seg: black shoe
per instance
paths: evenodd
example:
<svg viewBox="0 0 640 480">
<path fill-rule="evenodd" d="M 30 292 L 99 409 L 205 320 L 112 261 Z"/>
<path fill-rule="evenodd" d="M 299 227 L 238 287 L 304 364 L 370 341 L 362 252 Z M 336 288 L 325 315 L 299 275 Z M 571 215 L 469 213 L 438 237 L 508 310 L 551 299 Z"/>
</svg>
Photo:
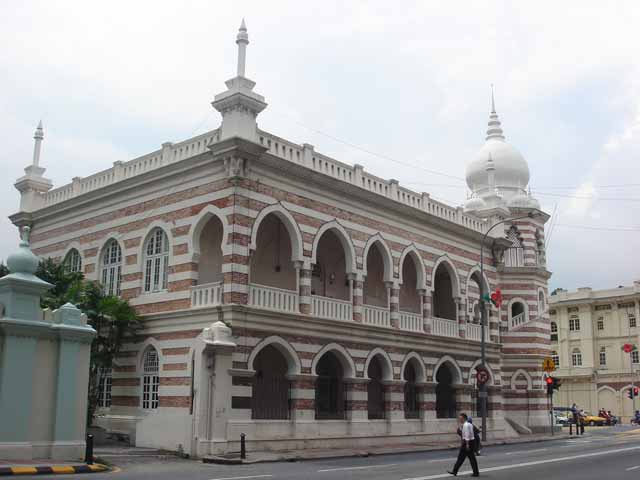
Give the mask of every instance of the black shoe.
<svg viewBox="0 0 640 480">
<path fill-rule="evenodd" d="M 454 476 L 458 476 L 456 475 L 458 474 L 452 471 L 448 471 L 446 472 Z"/>
<path fill-rule="evenodd" d="M 479 477 L 479 473 L 475 474 L 472 474 L 472 477 Z"/>
</svg>

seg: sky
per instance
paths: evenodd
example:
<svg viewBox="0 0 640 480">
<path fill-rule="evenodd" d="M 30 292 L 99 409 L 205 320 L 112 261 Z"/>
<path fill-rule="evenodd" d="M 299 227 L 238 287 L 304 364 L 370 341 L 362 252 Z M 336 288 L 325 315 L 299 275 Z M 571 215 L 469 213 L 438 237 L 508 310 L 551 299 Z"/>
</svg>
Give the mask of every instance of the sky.
<svg viewBox="0 0 640 480">
<path fill-rule="evenodd" d="M 179 141 L 218 127 L 221 116 L 209 105 L 215 94 L 225 90 L 224 81 L 235 75 L 236 53 L 235 36 L 242 17 L 246 19 L 249 36 L 247 74 L 270 105 L 258 117 L 259 127 L 294 142 L 315 144 L 316 150 L 346 163 L 361 163 L 366 170 L 456 206 L 466 201 L 465 165 L 483 145 L 489 111 L 490 85 L 495 84 L 496 107 L 508 142 L 518 148 L 530 164 L 532 193 L 555 219 L 547 225 L 547 264 L 553 273 L 549 288 L 610 288 L 640 280 L 640 33 L 640 2 L 565 1 L 561 2 L 439 1 L 228 1 L 42 1 L 0 2 L 0 127 L 4 148 L 1 157 L 3 176 L 0 186 L 0 259 L 16 248 L 18 234 L 6 217 L 18 210 L 19 194 L 12 185 L 31 161 L 35 126 L 42 119 L 45 131 L 41 162 L 56 187 L 110 167 L 117 160 L 126 161 L 159 148 L 164 141 Z"/>
</svg>

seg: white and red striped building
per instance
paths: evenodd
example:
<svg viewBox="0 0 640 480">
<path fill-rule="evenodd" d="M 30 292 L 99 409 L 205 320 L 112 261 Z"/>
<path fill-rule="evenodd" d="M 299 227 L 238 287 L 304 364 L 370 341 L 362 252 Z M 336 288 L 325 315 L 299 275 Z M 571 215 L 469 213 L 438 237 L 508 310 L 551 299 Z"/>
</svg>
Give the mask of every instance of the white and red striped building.
<svg viewBox="0 0 640 480">
<path fill-rule="evenodd" d="M 220 128 L 176 144 L 164 143 L 159 150 L 54 189 L 39 164 L 42 129 L 37 129 L 34 161 L 16 185 L 21 194 L 21 210 L 10 218 L 17 225 L 32 225 L 32 249 L 40 256 L 58 258 L 136 305 L 145 323 L 139 338 L 124 347 L 110 372 L 104 372 L 99 423 L 110 430 L 128 434 L 137 445 L 180 449 L 197 456 L 237 450 L 241 431 L 246 433 L 250 450 L 388 444 L 454 438 L 454 414 L 460 410 L 476 414 L 475 368 L 480 358 L 479 294 L 480 290 L 480 248 L 484 234 L 494 222 L 522 216 L 493 230 L 485 242 L 485 283 L 488 290 L 502 289 L 504 306 L 489 310 L 487 354 L 489 372 L 489 437 L 514 436 L 516 424 L 535 429 L 547 424 L 540 364 L 549 351 L 549 322 L 546 307 L 548 273 L 544 258 L 544 225 L 548 218 L 526 191 L 530 173 L 525 159 L 505 141 L 495 109 L 491 113 L 486 143 L 466 172 L 473 195 L 464 208 L 450 206 L 419 193 L 317 152 L 311 144 L 298 145 L 257 128 L 256 117 L 267 105 L 243 73 L 248 36 L 243 24 L 238 35 L 238 73 L 211 105 L 223 115 Z"/>
</svg>

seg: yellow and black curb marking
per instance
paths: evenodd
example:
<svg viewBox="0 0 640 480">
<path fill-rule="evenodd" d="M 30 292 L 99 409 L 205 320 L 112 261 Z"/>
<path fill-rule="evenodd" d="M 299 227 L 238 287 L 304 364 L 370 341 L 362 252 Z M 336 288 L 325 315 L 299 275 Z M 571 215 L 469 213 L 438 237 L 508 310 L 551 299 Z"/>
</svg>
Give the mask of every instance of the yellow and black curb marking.
<svg viewBox="0 0 640 480">
<path fill-rule="evenodd" d="M 55 474 L 68 474 L 91 473 L 95 473 L 108 471 L 110 467 L 100 464 L 94 464 L 90 465 L 86 464 L 79 464 L 77 465 L 31 466 L 18 466 L 4 467 L 0 466 L 0 476 L 19 475 Z"/>
</svg>

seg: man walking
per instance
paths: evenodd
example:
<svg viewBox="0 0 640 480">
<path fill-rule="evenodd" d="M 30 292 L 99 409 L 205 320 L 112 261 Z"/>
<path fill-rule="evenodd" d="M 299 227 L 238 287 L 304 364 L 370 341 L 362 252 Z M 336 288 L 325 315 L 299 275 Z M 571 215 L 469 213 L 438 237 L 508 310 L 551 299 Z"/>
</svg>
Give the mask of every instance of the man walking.
<svg viewBox="0 0 640 480">
<path fill-rule="evenodd" d="M 478 477 L 479 475 L 478 467 L 474 451 L 475 438 L 473 425 L 469 422 L 466 414 L 462 413 L 458 416 L 461 427 L 461 445 L 456 463 L 452 471 L 448 471 L 449 474 L 456 476 L 466 457 L 468 457 L 473 471 L 473 477 Z"/>
</svg>

